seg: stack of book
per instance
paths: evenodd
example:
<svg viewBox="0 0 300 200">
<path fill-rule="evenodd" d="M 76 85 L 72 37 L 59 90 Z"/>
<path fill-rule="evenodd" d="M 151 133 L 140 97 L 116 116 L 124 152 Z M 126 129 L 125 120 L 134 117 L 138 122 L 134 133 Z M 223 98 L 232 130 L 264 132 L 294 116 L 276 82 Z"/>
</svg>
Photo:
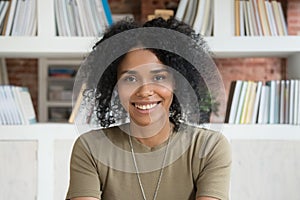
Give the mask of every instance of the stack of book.
<svg viewBox="0 0 300 200">
<path fill-rule="evenodd" d="M 212 35 L 213 25 L 213 21 L 214 11 L 213 7 L 214 0 L 180 0 L 175 16 L 175 18 L 184 22 L 192 26 L 196 33 L 199 33 L 204 36 L 210 36 Z"/>
<path fill-rule="evenodd" d="M 288 35 L 287 26 L 284 16 L 281 2 L 274 0 L 271 1 L 267 0 L 235 0 L 235 35 L 238 36 L 283 36 Z"/>
<path fill-rule="evenodd" d="M 0 125 L 24 125 L 29 124 L 36 123 L 36 116 L 35 114 L 33 105 L 28 88 L 9 85 L 0 85 Z"/>
<path fill-rule="evenodd" d="M 52 67 L 54 68 L 49 68 L 48 71 L 49 77 L 56 77 L 67 78 L 71 78 L 75 76 L 77 71 L 76 69 L 68 68 Z"/>
<path fill-rule="evenodd" d="M 54 0 L 57 32 L 57 35 L 62 36 L 101 36 L 106 28 L 111 25 L 113 21 L 109 5 L 107 0 Z"/>
<path fill-rule="evenodd" d="M 261 82 L 247 81 L 236 80 L 238 81 L 233 82 L 231 86 L 225 122 L 233 124 L 256 124 L 254 123 L 263 124 L 291 124 L 300 125 L 300 80 L 277 80 L 267 81 L 265 85 Z"/>
<path fill-rule="evenodd" d="M 0 1 L 0 34 L 3 35 L 10 36 L 8 35 L 15 36 L 32 36 L 36 35 L 37 25 L 37 14 L 36 7 L 37 5 L 36 0 L 9 0 L 5 1 Z"/>
</svg>

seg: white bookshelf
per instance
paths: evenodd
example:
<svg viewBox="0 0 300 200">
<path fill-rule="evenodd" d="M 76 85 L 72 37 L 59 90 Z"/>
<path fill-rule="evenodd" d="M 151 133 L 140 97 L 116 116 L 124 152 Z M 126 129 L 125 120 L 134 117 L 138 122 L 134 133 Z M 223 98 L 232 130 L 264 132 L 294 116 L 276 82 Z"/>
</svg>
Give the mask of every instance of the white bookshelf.
<svg viewBox="0 0 300 200">
<path fill-rule="evenodd" d="M 38 32 L 37 36 L 31 37 L 22 37 L 0 36 L 0 57 L 73 57 L 81 57 L 91 51 L 92 47 L 99 38 L 93 37 L 63 37 L 55 35 L 55 21 L 53 0 L 38 0 Z M 285 57 L 300 52 L 300 36 L 268 37 L 234 37 L 234 0 L 215 0 L 214 7 L 215 5 L 214 30 L 214 36 L 206 38 L 210 47 L 217 57 L 229 57 L 252 56 L 281 56 Z"/>
<path fill-rule="evenodd" d="M 254 194 L 249 196 L 249 191 L 253 188 L 262 187 L 267 199 L 277 199 L 271 198 L 273 194 L 291 196 L 297 194 L 298 190 L 294 186 L 300 186 L 297 177 L 300 173 L 298 169 L 300 163 L 290 155 L 296 156 L 300 154 L 300 126 L 284 125 L 232 125 L 212 124 L 210 127 L 221 131 L 228 139 L 231 143 L 232 147 L 233 161 L 232 165 L 234 170 L 232 174 L 231 200 L 239 200 L 241 196 L 246 195 L 242 200 L 250 200 Z M 34 155 L 36 155 L 36 161 L 24 162 L 23 166 L 19 169 L 20 177 L 12 182 L 12 185 L 19 185 L 24 182 L 31 184 L 31 191 L 37 200 L 52 200 L 63 199 L 68 186 L 69 172 L 69 162 L 72 146 L 75 140 L 78 136 L 76 128 L 73 124 L 41 124 L 21 126 L 0 126 L 0 143 L 7 145 L 1 147 L 0 161 L 4 170 L 8 168 L 5 164 L 7 160 L 7 156 L 24 155 L 28 155 L 27 159 L 34 160 Z M 260 168 L 267 170 L 270 174 L 279 172 L 283 176 L 278 175 L 276 179 L 286 178 L 282 183 L 295 184 L 291 187 L 282 184 L 280 191 L 273 191 L 278 181 L 269 180 L 269 175 L 265 175 L 260 172 Z M 23 186 L 18 188 L 11 186 L 9 192 L 0 187 L 0 198 L 9 200 L 13 197 L 17 197 L 26 185 L 21 185 Z M 248 181 L 244 179 L 250 171 L 243 171 L 246 162 L 251 162 L 251 175 Z M 286 165 L 292 165 L 287 168 L 280 168 L 283 166 L 274 166 L 269 168 L 265 163 L 277 163 L 278 160 Z M 8 174 L 1 177 L 0 185 L 11 179 L 11 176 Z M 28 177 L 26 169 L 31 169 L 32 176 Z M 244 183 L 257 184 L 246 187 L 242 187 Z M 259 157 L 264 156 L 264 160 L 257 161 L 255 156 Z M 252 177 L 258 177 L 262 180 L 257 183 L 255 178 L 250 178 Z M 18 146 L 17 150 L 9 150 Z M 32 171 L 31 167 L 35 167 L 36 171 Z M 274 149 L 281 152 L 272 152 Z M 250 156 L 258 152 L 258 155 Z M 7 196 L 13 194 L 13 196 Z"/>
<path fill-rule="evenodd" d="M 83 59 L 84 58 L 62 59 L 40 58 L 38 68 L 39 68 L 38 73 L 39 86 L 38 91 L 38 98 L 39 112 L 38 114 L 39 118 L 39 122 L 46 122 L 50 121 L 55 122 L 66 122 L 69 115 L 67 114 L 66 119 L 55 119 L 55 117 L 50 118 L 51 113 L 62 114 L 64 113 L 64 111 L 71 113 L 72 105 L 72 94 L 67 94 L 67 99 L 65 93 L 64 95 L 61 93 L 68 91 L 72 91 L 75 79 L 74 77 L 57 77 L 53 76 L 53 77 L 49 76 L 49 69 L 71 69 L 77 71 Z M 64 96 L 64 98 L 60 100 L 58 96 L 50 98 L 51 94 L 51 86 L 62 88 L 58 91 L 58 95 Z"/>
</svg>

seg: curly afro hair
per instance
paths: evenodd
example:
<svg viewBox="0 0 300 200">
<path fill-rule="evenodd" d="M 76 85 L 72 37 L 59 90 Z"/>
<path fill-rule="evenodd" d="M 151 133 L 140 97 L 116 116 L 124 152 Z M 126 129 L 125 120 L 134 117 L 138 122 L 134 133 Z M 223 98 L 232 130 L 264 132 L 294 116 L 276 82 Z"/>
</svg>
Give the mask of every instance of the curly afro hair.
<svg viewBox="0 0 300 200">
<path fill-rule="evenodd" d="M 187 80 L 196 95 L 196 102 L 190 102 L 186 104 L 190 104 L 199 103 L 198 110 L 191 110 L 187 111 L 182 109 L 191 105 L 182 105 L 182 103 L 178 97 L 183 98 L 188 96 L 185 86 L 176 86 L 176 90 L 170 109 L 170 114 L 169 119 L 175 126 L 175 130 L 178 130 L 180 123 L 185 122 L 187 117 L 192 118 L 192 123 L 205 123 L 209 122 L 210 114 L 212 110 L 212 100 L 205 82 L 195 67 L 184 58 L 174 53 L 162 49 L 144 48 L 154 53 L 163 64 L 172 68 Z M 117 71 L 119 66 L 126 54 L 113 61 L 105 70 L 98 82 L 95 94 L 96 111 L 97 120 L 100 126 L 107 127 L 118 123 L 128 116 L 121 104 L 117 94 L 114 92 L 117 81 Z M 196 42 L 196 43 L 201 50 L 209 53 L 208 48 L 202 37 L 198 34 L 195 34 L 194 30 L 188 25 L 173 18 L 166 20 L 162 18 L 157 18 L 142 24 L 140 24 L 131 19 L 125 19 L 116 23 L 109 28 L 107 30 L 102 39 L 95 44 L 94 50 L 102 43 L 113 36 L 126 31 L 146 27 L 153 27 L 170 29 L 186 35 Z M 139 40 L 130 47 L 134 47 L 142 45 Z M 202 117 L 196 117 L 197 112 Z M 175 78 L 176 81 L 176 74 L 174 74 Z"/>
</svg>

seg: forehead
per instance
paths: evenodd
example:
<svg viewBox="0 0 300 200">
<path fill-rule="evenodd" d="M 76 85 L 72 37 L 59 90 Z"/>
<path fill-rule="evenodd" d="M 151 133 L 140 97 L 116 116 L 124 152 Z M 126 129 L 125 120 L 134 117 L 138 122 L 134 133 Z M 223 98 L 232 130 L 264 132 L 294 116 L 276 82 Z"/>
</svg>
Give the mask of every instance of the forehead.
<svg viewBox="0 0 300 200">
<path fill-rule="evenodd" d="M 118 68 L 118 73 L 121 73 L 125 71 L 132 71 L 132 70 L 136 71 L 150 69 L 155 68 L 159 69 L 160 68 L 165 68 L 162 64 L 162 62 L 157 58 L 155 54 L 148 50 L 140 49 L 136 50 L 135 50 L 128 52 L 120 64 Z"/>
</svg>

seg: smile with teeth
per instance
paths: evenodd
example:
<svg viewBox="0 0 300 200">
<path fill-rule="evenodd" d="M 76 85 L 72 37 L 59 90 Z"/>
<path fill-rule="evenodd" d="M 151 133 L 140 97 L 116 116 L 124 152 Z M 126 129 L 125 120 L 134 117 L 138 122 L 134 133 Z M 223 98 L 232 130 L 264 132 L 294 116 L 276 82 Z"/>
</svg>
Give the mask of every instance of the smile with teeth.
<svg viewBox="0 0 300 200">
<path fill-rule="evenodd" d="M 142 110 L 148 110 L 153 108 L 157 105 L 158 105 L 159 102 L 155 103 L 147 104 L 141 104 L 135 103 L 134 106 L 139 109 Z"/>
</svg>

